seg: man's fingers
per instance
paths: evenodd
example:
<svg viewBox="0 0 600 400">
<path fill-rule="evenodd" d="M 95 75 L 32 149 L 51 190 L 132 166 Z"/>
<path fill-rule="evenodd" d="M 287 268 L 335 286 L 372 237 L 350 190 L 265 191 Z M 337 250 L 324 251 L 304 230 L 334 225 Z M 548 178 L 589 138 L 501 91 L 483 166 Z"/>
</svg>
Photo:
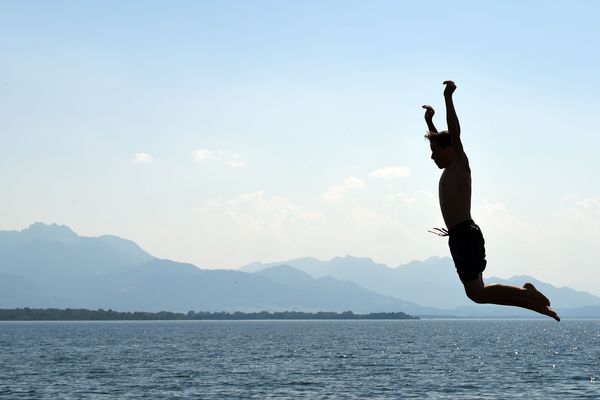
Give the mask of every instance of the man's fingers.
<svg viewBox="0 0 600 400">
<path fill-rule="evenodd" d="M 447 85 L 452 87 L 456 87 L 456 84 L 451 80 L 447 80 L 442 83 L 445 85 Z"/>
</svg>

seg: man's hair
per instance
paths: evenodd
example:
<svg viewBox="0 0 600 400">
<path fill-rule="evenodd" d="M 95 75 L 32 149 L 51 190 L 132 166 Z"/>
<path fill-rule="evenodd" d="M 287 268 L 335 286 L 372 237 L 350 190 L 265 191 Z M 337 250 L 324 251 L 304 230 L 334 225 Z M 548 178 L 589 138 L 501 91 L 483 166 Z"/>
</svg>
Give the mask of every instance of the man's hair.
<svg viewBox="0 0 600 400">
<path fill-rule="evenodd" d="M 451 144 L 450 136 L 448 131 L 434 132 L 430 132 L 429 130 L 425 136 L 425 138 L 441 147 L 441 148 L 445 148 L 449 147 L 452 143 Z"/>
</svg>

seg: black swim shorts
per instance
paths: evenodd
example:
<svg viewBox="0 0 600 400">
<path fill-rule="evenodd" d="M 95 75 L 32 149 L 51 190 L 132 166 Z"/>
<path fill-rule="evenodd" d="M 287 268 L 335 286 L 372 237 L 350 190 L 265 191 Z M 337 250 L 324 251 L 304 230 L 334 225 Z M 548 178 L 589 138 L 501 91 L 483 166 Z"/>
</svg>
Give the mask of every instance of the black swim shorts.
<svg viewBox="0 0 600 400">
<path fill-rule="evenodd" d="M 478 275 L 484 271 L 487 263 L 485 256 L 485 242 L 480 228 L 475 224 L 473 220 L 468 220 L 449 230 L 449 245 L 453 260 L 459 276 L 460 280 L 464 283 L 478 278 Z"/>
</svg>

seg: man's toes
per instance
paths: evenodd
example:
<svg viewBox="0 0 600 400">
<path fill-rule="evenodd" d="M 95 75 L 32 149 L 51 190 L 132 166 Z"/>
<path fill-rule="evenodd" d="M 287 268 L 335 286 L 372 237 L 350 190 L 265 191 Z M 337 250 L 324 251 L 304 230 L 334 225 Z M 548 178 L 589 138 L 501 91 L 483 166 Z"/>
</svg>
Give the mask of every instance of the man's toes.
<svg viewBox="0 0 600 400">
<path fill-rule="evenodd" d="M 557 321 L 558 323 L 560 320 L 560 318 L 556 312 L 548 307 L 548 309 L 552 312 L 548 315 Z"/>
</svg>

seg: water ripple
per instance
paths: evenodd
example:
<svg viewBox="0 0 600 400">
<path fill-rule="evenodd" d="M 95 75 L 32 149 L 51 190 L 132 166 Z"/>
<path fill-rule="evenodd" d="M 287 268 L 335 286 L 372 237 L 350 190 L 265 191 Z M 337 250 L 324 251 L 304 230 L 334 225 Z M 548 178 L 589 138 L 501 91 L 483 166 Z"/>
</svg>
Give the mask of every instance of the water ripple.
<svg viewBox="0 0 600 400">
<path fill-rule="evenodd" d="M 286 321 L 104 322 L 0 323 L 0 399 L 47 399 L 230 398 L 253 399 L 287 398 L 384 399 L 408 398 L 431 399 L 475 398 L 480 399 L 511 398 L 519 399 L 566 398 L 600 398 L 600 324 L 596 321 L 564 321 L 559 324 L 549 321 Z"/>
</svg>

